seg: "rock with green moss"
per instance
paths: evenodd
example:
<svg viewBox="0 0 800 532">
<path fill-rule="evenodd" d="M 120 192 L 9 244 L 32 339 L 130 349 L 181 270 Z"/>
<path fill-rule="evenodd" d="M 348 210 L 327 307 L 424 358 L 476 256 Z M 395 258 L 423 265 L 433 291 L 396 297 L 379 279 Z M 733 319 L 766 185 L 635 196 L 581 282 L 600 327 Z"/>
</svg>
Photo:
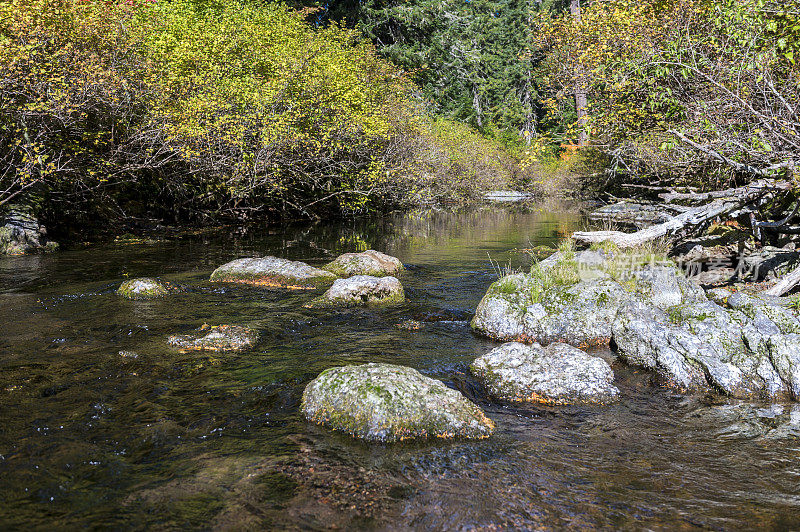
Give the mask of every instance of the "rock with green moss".
<svg viewBox="0 0 800 532">
<path fill-rule="evenodd" d="M 403 270 L 403 264 L 399 259 L 375 250 L 369 250 L 359 253 L 344 253 L 322 268 L 342 277 L 348 277 L 356 275 L 365 275 L 379 277 L 393 275 Z"/>
<path fill-rule="evenodd" d="M 240 283 L 263 287 L 275 287 L 305 289 L 312 289 L 328 285 L 338 278 L 336 274 L 314 267 L 302 262 L 269 256 L 261 258 L 245 258 L 237 259 L 219 267 L 211 274 L 210 281 L 215 282 Z"/>
<path fill-rule="evenodd" d="M 395 442 L 404 440 L 438 438 L 485 438 L 492 435 L 494 424 L 481 409 L 457 391 L 449 388 L 440 381 L 424 376 L 414 369 L 397 365 L 370 363 L 364 365 L 331 368 L 325 371 L 307 385 L 303 394 L 301 409 L 306 418 L 313 422 L 370 442 Z"/>
<path fill-rule="evenodd" d="M 564 343 L 554 343 L 544 348 L 537 344 L 528 345 L 511 341 L 476 359 L 470 367 L 472 373 L 482 381 L 492 396 L 504 400 L 516 402 L 531 402 L 555 404 L 575 404 L 606 403 L 613 400 L 619 395 L 619 391 L 613 384 L 614 374 L 607 362 Z"/>
<path fill-rule="evenodd" d="M 127 299 L 136 300 L 144 300 L 161 298 L 180 289 L 172 285 L 153 278 L 135 278 L 123 282 L 117 290 L 117 294 Z"/>
<path fill-rule="evenodd" d="M 471 324 L 474 329 L 496 340 L 509 341 L 539 342 L 545 345 L 557 341 L 566 342 L 576 346 L 608 343 L 611 335 L 611 325 L 620 305 L 632 297 L 620 284 L 609 280 L 582 281 L 571 285 L 542 285 L 539 279 L 526 274 L 516 274 L 502 279 L 491 286 L 487 294 L 479 304 Z"/>
<path fill-rule="evenodd" d="M 479 305 L 473 323 L 476 330 L 496 339 L 541 343 L 564 342 L 577 346 L 604 339 L 614 346 L 618 357 L 629 364 L 649 369 L 661 377 L 661 382 L 677 389 L 720 393 L 740 398 L 800 399 L 800 320 L 796 310 L 780 299 L 719 290 L 710 292 L 711 301 L 702 289 L 669 264 L 645 265 L 634 256 L 615 255 L 616 250 L 608 250 L 607 260 L 598 264 L 604 275 L 585 276 L 571 269 L 580 269 L 579 255 L 561 252 L 530 273 L 510 275 L 493 284 Z M 625 269 L 623 258 L 631 263 Z"/>
<path fill-rule="evenodd" d="M 360 275 L 342 279 L 337 279 L 329 289 L 320 297 L 314 300 L 309 306 L 316 307 L 341 307 L 364 306 L 382 306 L 401 303 L 405 300 L 404 290 L 399 280 L 394 277 L 378 277 Z"/>
<path fill-rule="evenodd" d="M 38 221 L 28 206 L 20 205 L 14 205 L 7 208 L 6 212 L 2 216 L 2 225 L 0 225 L 0 254 L 17 255 L 41 251 L 47 252 L 56 250 L 59 246 L 55 242 L 47 241 L 47 231 Z"/>
<path fill-rule="evenodd" d="M 242 326 L 232 325 L 226 325 L 212 326 L 205 324 L 191 334 L 170 336 L 167 341 L 168 344 L 183 351 L 205 351 L 232 352 L 245 350 L 253 347 L 259 338 L 256 331 Z"/>
</svg>

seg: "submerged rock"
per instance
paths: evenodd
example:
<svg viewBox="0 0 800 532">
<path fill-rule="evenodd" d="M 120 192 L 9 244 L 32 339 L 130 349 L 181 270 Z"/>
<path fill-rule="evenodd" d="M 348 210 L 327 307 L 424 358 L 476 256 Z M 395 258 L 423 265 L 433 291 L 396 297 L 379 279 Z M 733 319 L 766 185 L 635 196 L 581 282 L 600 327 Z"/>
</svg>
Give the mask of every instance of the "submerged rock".
<svg viewBox="0 0 800 532">
<path fill-rule="evenodd" d="M 390 442 L 421 438 L 485 438 L 492 435 L 494 424 L 481 409 L 458 392 L 447 387 L 440 381 L 424 376 L 414 369 L 395 365 L 370 363 L 364 365 L 331 368 L 325 371 L 307 385 L 303 394 L 301 410 L 307 419 L 318 424 L 347 433 L 355 437 L 374 442 Z"/>
<path fill-rule="evenodd" d="M 3 224 L 0 228 L 0 254 L 19 255 L 39 251 L 53 251 L 58 248 L 58 243 L 46 241 L 46 230 L 33 215 L 28 207 L 17 205 L 10 207 L 3 218 Z"/>
<path fill-rule="evenodd" d="M 328 285 L 339 277 L 328 271 L 313 267 L 305 263 L 270 256 L 262 258 L 241 258 L 222 265 L 213 272 L 210 278 L 211 282 L 223 282 L 248 284 L 257 286 L 305 289 L 310 289 Z"/>
<path fill-rule="evenodd" d="M 309 306 L 317 307 L 375 305 L 379 306 L 400 303 L 405 300 L 404 291 L 402 285 L 396 277 L 378 277 L 358 275 L 344 279 L 337 279 L 330 288 L 323 295 L 312 302 Z"/>
<path fill-rule="evenodd" d="M 124 281 L 117 290 L 116 293 L 127 299 L 138 300 L 154 299 L 162 297 L 172 291 L 176 291 L 178 288 L 153 278 L 137 278 Z"/>
<path fill-rule="evenodd" d="M 390 275 L 394 274 L 403 270 L 403 264 L 399 259 L 375 250 L 369 250 L 359 253 L 344 253 L 322 268 L 341 277 L 348 277 L 356 275 L 366 275 L 378 277 Z"/>
<path fill-rule="evenodd" d="M 600 358 L 589 355 L 578 349 L 563 343 L 554 343 L 544 348 L 537 344 L 531 345 L 513 342 L 503 345 L 476 359 L 470 367 L 472 373 L 484 383 L 491 395 L 500 399 L 517 402 L 531 402 L 557 404 L 588 403 L 605 403 L 619 396 L 619 391 L 613 384 L 614 374 L 607 362 Z"/>
<path fill-rule="evenodd" d="M 226 325 L 212 326 L 205 324 L 192 333 L 185 335 L 173 335 L 168 338 L 168 344 L 178 348 L 183 351 L 201 351 L 205 350 L 225 352 L 245 350 L 254 346 L 258 339 L 258 333 L 246 327 L 234 325 Z"/>
<path fill-rule="evenodd" d="M 495 339 L 542 343 L 565 342 L 574 346 L 610 339 L 620 360 L 655 371 L 666 385 L 683 390 L 716 391 L 733 397 L 779 399 L 785 397 L 800 399 L 800 323 L 796 311 L 782 305 L 775 298 L 755 297 L 723 290 L 710 291 L 711 301 L 699 286 L 687 280 L 679 270 L 670 266 L 632 266 L 628 272 L 615 271 L 619 263 L 600 265 L 601 273 L 591 280 L 584 274 L 566 275 L 567 262 L 572 261 L 572 269 L 581 264 L 574 258 L 557 256 L 543 262 L 552 273 L 513 274 L 493 284 L 479 305 L 473 323 L 475 329 Z"/>
</svg>

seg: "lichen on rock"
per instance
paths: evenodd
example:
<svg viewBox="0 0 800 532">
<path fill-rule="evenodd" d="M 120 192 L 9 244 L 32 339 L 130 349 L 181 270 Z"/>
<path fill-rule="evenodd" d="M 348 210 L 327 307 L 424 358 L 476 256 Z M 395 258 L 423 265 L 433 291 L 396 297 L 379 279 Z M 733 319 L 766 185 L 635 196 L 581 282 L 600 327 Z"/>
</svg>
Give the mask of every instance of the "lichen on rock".
<svg viewBox="0 0 800 532">
<path fill-rule="evenodd" d="M 530 345 L 514 342 L 510 342 L 496 348 L 475 360 L 470 367 L 472 373 L 482 381 L 492 396 L 506 401 L 558 404 L 575 404 L 604 403 L 614 400 L 620 392 L 613 384 L 614 374 L 607 362 L 564 343 L 553 343 L 544 348 L 537 344 Z"/>
<path fill-rule="evenodd" d="M 232 325 L 226 325 L 212 326 L 205 324 L 191 334 L 170 336 L 167 341 L 169 345 L 176 347 L 183 351 L 209 351 L 228 352 L 245 350 L 254 346 L 258 340 L 258 332 L 242 326 Z"/>
<path fill-rule="evenodd" d="M 172 285 L 153 278 L 137 278 L 124 281 L 115 292 L 126 299 L 139 300 L 156 299 L 165 296 L 171 292 L 176 292 L 178 288 Z"/>
<path fill-rule="evenodd" d="M 295 289 L 312 289 L 328 285 L 339 277 L 333 273 L 314 267 L 302 262 L 269 256 L 261 258 L 242 258 L 234 260 L 219 267 L 211 274 L 210 281 L 215 282 L 240 283 L 263 287 L 277 287 Z"/>
<path fill-rule="evenodd" d="M 46 240 L 47 232 L 33 214 L 29 206 L 21 205 L 13 205 L 8 207 L 6 212 L 2 217 L 2 225 L 0 225 L 0 255 L 20 255 L 33 252 L 42 251 L 48 252 L 58 249 L 58 243 Z"/>
<path fill-rule="evenodd" d="M 342 254 L 333 261 L 322 268 L 333 273 L 341 277 L 348 277 L 356 275 L 365 275 L 379 277 L 393 275 L 403 270 L 404 266 L 400 260 L 384 253 L 373 250 L 368 250 L 363 252 Z"/>
<path fill-rule="evenodd" d="M 400 303 L 405 300 L 404 290 L 399 280 L 394 277 L 378 277 L 358 275 L 343 279 L 337 279 L 329 289 L 321 296 L 310 303 L 308 307 L 341 307 L 364 306 L 383 306 Z"/>
<path fill-rule="evenodd" d="M 661 383 L 682 390 L 712 391 L 739 398 L 800 399 L 800 323 L 796 311 L 783 305 L 775 298 L 750 296 L 742 293 L 719 290 L 710 292 L 713 302 L 700 287 L 686 278 L 672 265 L 631 263 L 626 271 L 618 257 L 599 266 L 606 275 L 581 275 L 571 283 L 553 283 L 547 275 L 518 273 L 501 279 L 492 285 L 479 305 L 472 323 L 476 330 L 498 340 L 549 343 L 564 342 L 577 346 L 606 340 L 615 346 L 617 356 L 627 363 L 649 369 L 661 377 Z M 564 271 L 566 260 L 581 265 L 581 253 L 570 256 L 560 253 L 540 263 Z M 555 278 L 565 279 L 563 272 Z"/>
<path fill-rule="evenodd" d="M 371 363 L 363 365 L 329 368 L 307 385 L 303 394 L 301 409 L 306 418 L 313 422 L 367 441 L 378 442 L 394 442 L 412 439 L 445 438 L 485 438 L 492 435 L 494 424 L 481 409 L 458 392 L 447 387 L 440 381 L 424 376 L 415 369 L 396 365 Z"/>
</svg>

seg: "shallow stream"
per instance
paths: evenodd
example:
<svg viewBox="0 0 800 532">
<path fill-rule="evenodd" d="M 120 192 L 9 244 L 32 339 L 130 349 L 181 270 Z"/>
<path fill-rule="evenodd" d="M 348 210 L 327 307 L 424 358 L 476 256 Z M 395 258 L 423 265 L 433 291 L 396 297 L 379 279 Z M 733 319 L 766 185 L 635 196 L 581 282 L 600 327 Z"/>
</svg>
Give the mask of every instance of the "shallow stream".
<svg viewBox="0 0 800 532">
<path fill-rule="evenodd" d="M 683 396 L 652 385 L 650 375 L 614 362 L 620 402 L 600 407 L 513 406 L 492 401 L 467 371 L 472 359 L 498 345 L 473 333 L 467 324 L 479 300 L 504 267 L 527 267 L 526 255 L 509 250 L 556 243 L 580 224 L 579 216 L 568 207 L 549 205 L 536 207 L 488 208 L 458 213 L 424 211 L 378 220 L 216 232 L 161 242 L 101 245 L 46 255 L 0 258 L 0 529 L 105 528 L 119 529 L 406 528 L 434 529 L 563 528 L 735 529 L 800 528 L 800 409 L 797 405 L 751 405 L 715 397 Z M 446 382 L 480 405 L 497 424 L 496 434 L 487 440 L 368 445 L 305 422 L 297 413 L 303 386 L 327 367 L 370 361 L 405 364 Z M 374 248 L 399 257 L 409 268 L 401 276 L 409 302 L 391 309 L 327 310 L 302 308 L 314 293 L 209 284 L 207 280 L 214 267 L 238 257 L 270 254 L 321 264 L 344 252 Z M 167 335 L 189 331 L 203 324 L 244 324 L 262 333 L 256 349 L 236 355 L 178 353 L 165 344 Z M 153 275 L 187 287 L 187 292 L 153 302 L 125 301 L 113 294 L 122 279 Z M 417 331 L 396 328 L 405 319 L 422 322 Z"/>
</svg>

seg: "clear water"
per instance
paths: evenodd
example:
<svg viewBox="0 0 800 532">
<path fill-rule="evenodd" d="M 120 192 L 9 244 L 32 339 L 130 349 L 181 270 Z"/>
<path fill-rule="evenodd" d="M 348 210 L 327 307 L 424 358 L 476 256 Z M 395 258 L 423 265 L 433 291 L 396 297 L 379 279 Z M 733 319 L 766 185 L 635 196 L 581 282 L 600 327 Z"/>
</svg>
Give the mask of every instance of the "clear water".
<svg viewBox="0 0 800 532">
<path fill-rule="evenodd" d="M 555 242 L 580 224 L 576 211 L 550 204 L 542 207 L 476 210 L 462 213 L 420 212 L 379 220 L 220 232 L 161 243 L 95 246 L 50 255 L 0 259 L 0 528 L 202 529 L 327 528 L 431 529 L 564 528 L 731 529 L 800 528 L 800 412 L 795 405 L 748 405 L 713 397 L 681 396 L 652 385 L 649 374 L 613 363 L 623 400 L 606 407 L 515 406 L 493 402 L 468 372 L 468 363 L 497 344 L 473 334 L 467 321 L 500 266 L 525 266 L 524 257 L 508 250 Z M 368 445 L 305 422 L 297 413 L 303 386 L 328 366 L 378 361 L 409 365 L 454 387 L 482 406 L 499 427 L 490 440 Z M 375 248 L 399 256 L 410 268 L 401 276 L 410 302 L 392 309 L 332 311 L 302 308 L 313 293 L 212 285 L 206 281 L 213 268 L 241 255 L 272 254 L 319 264 L 345 251 Z M 178 354 L 166 345 L 165 336 L 205 324 L 235 323 L 257 328 L 263 337 L 255 350 L 235 355 Z M 153 303 L 120 300 L 113 292 L 123 278 L 147 275 L 186 285 L 187 292 Z M 399 330 L 395 325 L 411 318 L 424 322 L 418 331 Z"/>
</svg>

